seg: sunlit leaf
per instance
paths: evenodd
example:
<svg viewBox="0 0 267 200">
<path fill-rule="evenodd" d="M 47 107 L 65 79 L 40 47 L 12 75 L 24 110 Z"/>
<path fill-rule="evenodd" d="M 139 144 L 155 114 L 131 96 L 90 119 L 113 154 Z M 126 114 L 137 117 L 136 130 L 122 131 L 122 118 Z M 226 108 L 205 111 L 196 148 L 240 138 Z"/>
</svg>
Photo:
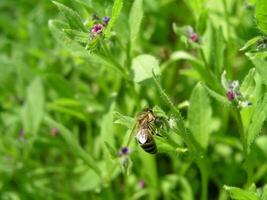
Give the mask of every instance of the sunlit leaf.
<svg viewBox="0 0 267 200">
<path fill-rule="evenodd" d="M 208 144 L 209 135 L 211 131 L 210 126 L 212 120 L 211 115 L 212 115 L 212 111 L 209 98 L 207 93 L 204 87 L 200 84 L 198 84 L 193 90 L 190 99 L 190 104 L 188 114 L 189 127 L 195 139 L 200 145 L 203 149 L 206 149 Z"/>
<path fill-rule="evenodd" d="M 152 77 L 153 75 L 153 71 L 157 76 L 159 73 L 159 65 L 158 60 L 154 57 L 150 55 L 146 55 L 146 54 L 144 55 L 140 55 L 134 58 L 132 62 L 132 68 L 134 75 L 134 81 L 138 83 L 139 83 L 147 79 L 153 78 Z"/>
</svg>

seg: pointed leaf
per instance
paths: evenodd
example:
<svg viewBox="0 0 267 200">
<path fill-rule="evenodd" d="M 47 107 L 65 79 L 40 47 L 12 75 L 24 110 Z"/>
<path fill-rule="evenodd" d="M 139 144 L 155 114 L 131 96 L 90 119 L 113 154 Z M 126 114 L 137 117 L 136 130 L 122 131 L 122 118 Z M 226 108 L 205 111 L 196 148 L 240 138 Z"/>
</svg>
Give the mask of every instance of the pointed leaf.
<svg viewBox="0 0 267 200">
<path fill-rule="evenodd" d="M 262 38 L 262 36 L 257 36 L 253 38 L 246 42 L 244 46 L 239 50 L 242 51 L 243 51 L 256 44 L 258 40 Z"/>
<path fill-rule="evenodd" d="M 139 83 L 147 79 L 152 78 L 153 74 L 152 72 L 154 72 L 157 76 L 159 73 L 159 65 L 158 60 L 154 57 L 150 55 L 140 55 L 136 57 L 135 57 L 132 62 L 132 69 L 134 73 L 134 81 L 138 83 Z"/>
<path fill-rule="evenodd" d="M 71 29 L 74 29 L 86 32 L 86 30 L 82 22 L 80 17 L 77 12 L 66 6 L 56 1 L 53 1 L 53 2 L 58 8 L 63 15 L 66 19 Z"/>
</svg>

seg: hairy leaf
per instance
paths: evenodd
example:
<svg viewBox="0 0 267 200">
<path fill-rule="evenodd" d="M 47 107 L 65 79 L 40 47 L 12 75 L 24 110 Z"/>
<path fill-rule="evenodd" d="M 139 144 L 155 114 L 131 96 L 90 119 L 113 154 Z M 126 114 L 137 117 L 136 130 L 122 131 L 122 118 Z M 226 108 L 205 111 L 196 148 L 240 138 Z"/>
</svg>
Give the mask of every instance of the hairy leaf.
<svg viewBox="0 0 267 200">
<path fill-rule="evenodd" d="M 75 29 L 77 30 L 86 32 L 86 30 L 82 22 L 80 17 L 77 12 L 66 6 L 56 1 L 53 1 L 53 2 L 58 8 L 63 15 L 66 19 L 71 29 Z"/>
<path fill-rule="evenodd" d="M 267 116 L 267 93 L 265 93 L 265 94 L 257 103 L 254 111 L 251 118 L 246 135 L 247 139 L 247 144 L 248 150 L 255 139 L 260 132 L 264 122 L 266 120 Z"/>
</svg>

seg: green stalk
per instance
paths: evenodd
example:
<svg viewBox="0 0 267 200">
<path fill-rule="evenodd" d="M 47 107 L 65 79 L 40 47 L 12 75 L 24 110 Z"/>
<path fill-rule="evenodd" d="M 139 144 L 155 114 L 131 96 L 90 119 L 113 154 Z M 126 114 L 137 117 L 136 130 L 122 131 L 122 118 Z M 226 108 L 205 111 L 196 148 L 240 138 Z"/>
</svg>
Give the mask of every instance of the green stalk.
<svg viewBox="0 0 267 200">
<path fill-rule="evenodd" d="M 239 110 L 235 105 L 235 110 L 237 123 L 241 139 L 243 146 L 243 151 L 244 157 L 247 157 L 247 144 L 244 131 L 242 120 L 240 112 L 240 108 Z"/>
<path fill-rule="evenodd" d="M 104 53 L 105 56 L 107 60 L 108 60 L 122 73 L 125 78 L 127 77 L 127 70 L 120 65 L 114 58 L 114 57 L 111 52 L 108 48 L 106 44 L 103 40 L 104 39 L 100 39 L 100 43 L 103 49 Z"/>
<path fill-rule="evenodd" d="M 235 110 L 237 121 L 238 126 L 240 133 L 240 135 L 243 146 L 243 155 L 245 159 L 245 163 L 244 164 L 246 172 L 248 177 L 247 176 L 247 181 L 246 185 L 248 188 L 251 184 L 253 180 L 253 171 L 251 167 L 251 164 L 249 163 L 247 147 L 247 143 L 245 135 L 244 127 L 243 125 L 241 116 L 240 111 L 241 110 L 236 107 L 235 106 Z"/>
<path fill-rule="evenodd" d="M 208 198 L 208 180 L 207 165 L 207 161 L 205 157 L 203 158 L 198 159 L 197 164 L 199 168 L 201 176 L 201 200 L 207 200 Z"/>
</svg>

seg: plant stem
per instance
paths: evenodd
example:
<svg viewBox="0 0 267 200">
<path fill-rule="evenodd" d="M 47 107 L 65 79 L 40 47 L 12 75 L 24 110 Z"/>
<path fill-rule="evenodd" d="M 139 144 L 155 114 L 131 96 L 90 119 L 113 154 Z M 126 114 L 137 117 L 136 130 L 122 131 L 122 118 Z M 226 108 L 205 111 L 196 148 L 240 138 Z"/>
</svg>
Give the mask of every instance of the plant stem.
<svg viewBox="0 0 267 200">
<path fill-rule="evenodd" d="M 241 116 L 240 111 L 237 107 L 235 107 L 235 111 L 236 115 L 237 123 L 239 131 L 243 146 L 243 152 L 245 159 L 247 156 L 247 147 L 246 140 L 245 138 L 243 125 Z"/>
<path fill-rule="evenodd" d="M 207 200 L 208 198 L 208 182 L 207 165 L 206 158 L 204 157 L 202 158 L 200 158 L 197 162 L 197 164 L 199 168 L 201 176 L 201 200 Z"/>
<path fill-rule="evenodd" d="M 245 135 L 244 129 L 240 112 L 240 108 L 239 110 L 236 106 L 235 109 L 235 110 L 237 118 L 238 127 L 240 132 L 240 136 L 242 141 L 243 147 L 243 155 L 245 159 L 245 161 L 244 165 L 247 175 L 247 181 L 246 185 L 248 188 L 251 184 L 253 179 L 253 170 L 252 170 L 250 162 L 248 156 L 247 143 Z"/>
</svg>

